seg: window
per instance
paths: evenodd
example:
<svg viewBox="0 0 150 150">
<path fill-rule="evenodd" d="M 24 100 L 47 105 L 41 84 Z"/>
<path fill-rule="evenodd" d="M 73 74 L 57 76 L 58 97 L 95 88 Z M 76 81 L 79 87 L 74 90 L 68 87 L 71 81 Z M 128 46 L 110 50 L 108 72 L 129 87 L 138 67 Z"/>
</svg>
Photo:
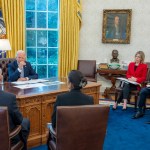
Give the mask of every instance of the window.
<svg viewBox="0 0 150 150">
<path fill-rule="evenodd" d="M 40 79 L 41 78 L 45 78 L 54 77 L 58 76 L 58 50 L 59 42 L 58 44 L 59 38 L 59 0 L 26 0 L 26 45 L 27 59 L 31 64 L 38 74 Z"/>
</svg>

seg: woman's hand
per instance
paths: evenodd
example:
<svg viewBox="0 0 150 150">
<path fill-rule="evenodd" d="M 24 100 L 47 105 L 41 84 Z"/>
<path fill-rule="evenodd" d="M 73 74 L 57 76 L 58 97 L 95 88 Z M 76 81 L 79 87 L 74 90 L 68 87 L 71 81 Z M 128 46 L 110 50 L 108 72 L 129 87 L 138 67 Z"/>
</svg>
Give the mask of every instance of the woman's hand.
<svg viewBox="0 0 150 150">
<path fill-rule="evenodd" d="M 130 81 L 132 81 L 136 82 L 137 80 L 137 78 L 133 77 L 127 79 Z"/>
</svg>

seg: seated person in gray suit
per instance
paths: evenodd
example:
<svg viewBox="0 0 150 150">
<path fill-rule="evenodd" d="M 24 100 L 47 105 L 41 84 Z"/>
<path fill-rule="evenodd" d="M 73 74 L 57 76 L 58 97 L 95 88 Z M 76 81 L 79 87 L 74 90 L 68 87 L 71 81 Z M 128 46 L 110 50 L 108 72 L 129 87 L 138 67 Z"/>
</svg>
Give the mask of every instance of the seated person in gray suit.
<svg viewBox="0 0 150 150">
<path fill-rule="evenodd" d="M 38 74 L 36 74 L 36 73 L 29 62 L 26 61 L 26 55 L 24 51 L 20 50 L 18 52 L 17 50 L 16 60 L 8 65 L 8 77 L 9 75 L 8 80 L 9 82 L 18 81 L 26 81 L 32 79 L 36 79 L 38 78 Z"/>
<path fill-rule="evenodd" d="M 16 128 L 17 125 L 21 125 L 22 126 L 21 131 L 19 135 L 19 136 L 14 137 L 11 142 L 11 145 L 15 144 L 20 140 L 24 143 L 24 147 L 23 150 L 27 150 L 27 141 L 30 130 L 30 123 L 28 119 L 27 118 L 23 118 L 23 117 L 18 108 L 16 100 L 16 96 L 13 94 L 5 92 L 0 90 L 0 106 L 4 106 L 8 107 L 9 123 L 10 131 L 11 131 Z M 0 82 L 2 79 L 2 75 L 0 75 Z"/>
<path fill-rule="evenodd" d="M 83 94 L 80 90 L 84 87 L 86 86 L 87 82 L 87 81 L 84 77 L 81 72 L 76 70 L 73 70 L 69 73 L 68 78 L 68 87 L 70 91 L 66 93 L 58 95 L 56 101 L 54 105 L 54 110 L 52 116 L 52 126 L 55 130 L 56 124 L 56 120 L 57 106 L 72 106 L 85 105 L 89 105 L 94 104 L 93 101 L 94 101 L 92 96 L 90 96 Z"/>
</svg>

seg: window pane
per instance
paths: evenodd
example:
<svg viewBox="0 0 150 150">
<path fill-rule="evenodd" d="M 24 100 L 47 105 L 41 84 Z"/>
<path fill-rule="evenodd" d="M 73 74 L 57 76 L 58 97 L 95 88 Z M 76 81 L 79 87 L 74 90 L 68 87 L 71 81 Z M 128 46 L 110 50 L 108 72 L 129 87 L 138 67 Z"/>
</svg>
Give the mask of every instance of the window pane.
<svg viewBox="0 0 150 150">
<path fill-rule="evenodd" d="M 41 78 L 46 78 L 47 76 L 47 66 L 45 65 L 38 65 L 37 68 L 38 77 Z"/>
<path fill-rule="evenodd" d="M 26 10 L 35 10 L 35 1 L 33 0 L 26 0 Z"/>
<path fill-rule="evenodd" d="M 37 63 L 40 64 L 47 64 L 47 49 L 45 48 L 37 48 Z"/>
<path fill-rule="evenodd" d="M 59 13 L 48 13 L 48 28 L 57 28 L 58 14 Z"/>
<path fill-rule="evenodd" d="M 56 31 L 49 31 L 48 34 L 48 47 L 57 47 L 58 45 L 58 32 Z"/>
<path fill-rule="evenodd" d="M 33 12 L 26 12 L 26 27 L 29 28 L 34 28 L 35 26 L 35 13 Z"/>
<path fill-rule="evenodd" d="M 56 48 L 49 48 L 48 51 L 48 63 L 51 64 L 58 64 L 58 49 Z"/>
<path fill-rule="evenodd" d="M 27 48 L 27 60 L 32 64 L 36 64 L 36 48 Z"/>
<path fill-rule="evenodd" d="M 35 47 L 36 45 L 36 31 L 34 30 L 27 30 L 26 35 L 26 40 L 27 38 L 26 42 L 28 43 L 26 43 L 27 47 Z"/>
<path fill-rule="evenodd" d="M 47 47 L 47 31 L 37 31 L 37 46 L 40 47 Z"/>
<path fill-rule="evenodd" d="M 46 11 L 46 4 L 47 0 L 37 0 L 37 11 Z"/>
<path fill-rule="evenodd" d="M 44 12 L 37 12 L 37 28 L 46 28 L 46 13 Z"/>
<path fill-rule="evenodd" d="M 58 9 L 58 0 L 48 0 L 48 11 L 57 11 Z"/>
<path fill-rule="evenodd" d="M 57 77 L 58 71 L 58 66 L 56 65 L 49 65 L 48 68 L 48 78 L 53 77 Z"/>
</svg>

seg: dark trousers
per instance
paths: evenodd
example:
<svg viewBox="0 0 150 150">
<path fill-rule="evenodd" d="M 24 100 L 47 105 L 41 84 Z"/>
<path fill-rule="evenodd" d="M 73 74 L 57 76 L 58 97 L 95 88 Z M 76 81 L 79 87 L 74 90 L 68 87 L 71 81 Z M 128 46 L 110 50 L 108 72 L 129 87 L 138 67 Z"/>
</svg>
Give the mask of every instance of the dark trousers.
<svg viewBox="0 0 150 150">
<path fill-rule="evenodd" d="M 138 103 L 138 107 L 141 108 L 145 106 L 147 96 L 150 95 L 150 88 L 145 88 L 141 89 L 139 96 Z"/>
<path fill-rule="evenodd" d="M 24 147 L 23 150 L 27 150 L 27 140 L 29 135 L 30 129 L 30 123 L 29 119 L 25 118 L 24 117 L 21 125 L 22 127 L 20 134 L 20 137 L 23 143 L 24 143 Z"/>
<path fill-rule="evenodd" d="M 117 103 L 119 103 L 124 99 L 129 99 L 129 97 L 130 91 L 135 90 L 137 90 L 137 86 L 133 84 L 124 83 L 124 85 L 122 91 L 120 93 L 119 97 L 117 101 Z"/>
</svg>

